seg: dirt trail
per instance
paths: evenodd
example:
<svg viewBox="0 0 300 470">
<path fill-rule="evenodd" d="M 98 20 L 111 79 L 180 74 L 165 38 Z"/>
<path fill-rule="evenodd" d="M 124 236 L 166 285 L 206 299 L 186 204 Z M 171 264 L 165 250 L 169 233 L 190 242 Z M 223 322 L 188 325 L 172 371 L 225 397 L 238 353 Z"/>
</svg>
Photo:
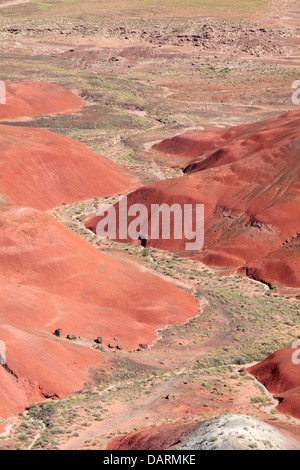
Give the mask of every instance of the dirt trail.
<svg viewBox="0 0 300 470">
<path fill-rule="evenodd" d="M 68 443 L 61 447 L 62 450 L 74 450 L 82 448 L 82 447 L 86 441 L 115 432 L 120 430 L 127 431 L 131 429 L 143 419 L 143 414 L 146 414 L 148 409 L 158 400 L 162 399 L 164 395 L 166 395 L 176 388 L 176 386 L 181 379 L 181 375 L 182 371 L 180 371 L 172 380 L 158 385 L 148 398 L 142 397 L 135 401 L 134 406 L 118 403 L 118 409 L 113 417 L 104 423 L 101 423 L 80 434 L 79 437 L 68 442 Z"/>
<path fill-rule="evenodd" d="M 269 15 L 270 20 L 272 25 L 274 25 L 274 22 L 279 25 L 282 25 L 291 28 L 299 28 L 300 20 L 300 8 L 297 0 L 286 0 L 281 2 L 274 2 L 274 6 L 271 15 Z"/>
<path fill-rule="evenodd" d="M 76 438 L 71 440 L 62 446 L 60 450 L 74 450 L 82 448 L 86 441 L 94 439 L 102 436 L 104 437 L 117 431 L 127 432 L 133 429 L 137 424 L 139 427 L 145 416 L 149 415 L 149 411 L 158 407 L 159 403 L 165 396 L 175 394 L 182 382 L 183 374 L 188 374 L 192 369 L 196 360 L 206 355 L 213 350 L 224 341 L 224 336 L 221 334 L 202 345 L 201 351 L 198 350 L 191 354 L 179 370 L 173 372 L 175 375 L 169 380 L 158 384 L 148 397 L 143 395 L 132 404 L 117 402 L 115 408 L 111 410 L 114 414 L 112 418 L 100 423 L 99 423 L 84 431 Z M 105 391 L 118 387 L 120 383 L 115 386 L 108 387 Z M 229 324 L 226 313 L 223 319 Z M 232 330 L 235 328 L 232 325 Z"/>
</svg>

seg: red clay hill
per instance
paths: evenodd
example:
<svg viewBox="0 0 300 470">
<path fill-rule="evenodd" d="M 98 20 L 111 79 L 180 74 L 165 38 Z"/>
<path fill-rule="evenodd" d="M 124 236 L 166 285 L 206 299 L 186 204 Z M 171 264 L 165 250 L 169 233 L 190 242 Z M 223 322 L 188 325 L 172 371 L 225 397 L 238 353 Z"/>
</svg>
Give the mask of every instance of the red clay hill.
<svg viewBox="0 0 300 470">
<path fill-rule="evenodd" d="M 299 268 L 300 264 L 299 227 L 300 212 L 300 111 L 293 111 L 267 121 L 225 129 L 203 131 L 174 137 L 155 146 L 154 150 L 160 152 L 161 158 L 177 157 L 185 160 L 185 175 L 178 178 L 161 181 L 134 191 L 128 197 L 128 207 L 136 203 L 146 204 L 150 215 L 151 204 L 195 204 L 205 204 L 205 231 L 204 246 L 201 251 L 187 252 L 188 255 L 209 265 L 238 269 L 252 277 L 267 281 L 300 288 Z M 177 240 L 171 232 L 171 239 L 148 240 L 147 246 L 184 251 L 186 242 L 184 238 Z M 99 218 L 95 217 L 86 222 L 88 227 L 95 231 Z M 151 217 L 148 228 L 150 237 Z"/>
<path fill-rule="evenodd" d="M 247 369 L 247 371 L 256 377 L 274 396 L 279 402 L 277 409 L 281 412 L 295 417 L 296 418 L 300 419 L 300 364 L 294 363 L 292 359 L 294 354 L 294 358 L 298 362 L 300 357 L 299 348 L 293 348 L 291 345 L 274 353 L 263 361 Z"/>
<path fill-rule="evenodd" d="M 22 409 L 30 403 L 48 397 L 62 397 L 79 388 L 86 379 L 85 371 L 87 366 L 101 362 L 103 352 L 95 351 L 94 338 L 102 335 L 104 348 L 118 336 L 125 350 L 136 348 L 142 343 L 150 344 L 157 339 L 157 329 L 170 324 L 185 322 L 197 314 L 198 304 L 194 298 L 158 277 L 120 263 L 102 253 L 45 213 L 32 209 L 9 206 L 0 208 L 0 339 L 6 343 L 7 353 L 7 368 L 0 367 L 0 415 L 5 417 Z M 69 333 L 82 338 L 73 342 L 65 338 Z M 52 334 L 58 328 L 62 328 L 62 337 L 57 337 Z"/>
<path fill-rule="evenodd" d="M 96 350 L 94 339 L 101 335 L 105 346 L 118 335 L 125 350 L 138 347 L 140 343 L 152 344 L 157 338 L 157 329 L 173 323 L 185 322 L 197 313 L 198 303 L 193 297 L 155 276 L 115 261 L 89 245 L 84 240 L 38 209 L 45 210 L 69 202 L 128 191 L 135 183 L 128 170 L 94 153 L 81 144 L 66 137 L 42 130 L 4 125 L 0 126 L 0 337 L 6 346 L 6 364 L 0 368 L 0 416 L 6 417 L 25 408 L 30 403 L 50 397 L 62 398 L 80 387 L 87 379 L 88 366 L 101 363 L 101 352 Z M 75 95 L 51 84 L 7 84 L 7 104 L 0 107 L 0 119 L 59 112 L 68 112 L 80 109 L 84 102 Z M 52 334 L 58 328 L 62 329 L 62 338 Z M 78 338 L 72 341 L 65 337 L 70 334 Z"/>
<path fill-rule="evenodd" d="M 59 206 L 64 202 L 70 203 L 98 196 L 121 193 L 134 187 L 134 179 L 126 169 L 95 153 L 82 144 L 67 137 L 43 130 L 23 127 L 0 125 L 0 196 L 15 205 L 28 206 L 38 209 L 45 210 Z"/>
<path fill-rule="evenodd" d="M 107 450 L 115 450 L 119 451 L 124 450 L 166 450 L 184 440 L 185 436 L 191 433 L 198 425 L 192 422 L 187 423 L 181 423 L 165 424 L 158 426 L 147 428 L 124 435 L 126 436 L 117 437 L 110 441 L 106 449 Z"/>
<path fill-rule="evenodd" d="M 19 120 L 23 118 L 61 113 L 65 114 L 79 111 L 85 105 L 85 101 L 80 97 L 70 91 L 51 83 L 26 81 L 15 83 L 5 82 L 5 92 L 6 104 L 0 104 L 0 121 L 12 121 Z"/>
</svg>

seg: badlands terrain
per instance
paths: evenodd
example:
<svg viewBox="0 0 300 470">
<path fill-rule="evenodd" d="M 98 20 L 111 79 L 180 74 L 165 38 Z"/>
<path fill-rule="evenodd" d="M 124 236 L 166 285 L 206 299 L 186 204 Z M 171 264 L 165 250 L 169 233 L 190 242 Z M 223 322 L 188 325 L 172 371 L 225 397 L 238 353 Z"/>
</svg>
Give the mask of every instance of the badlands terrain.
<svg viewBox="0 0 300 470">
<path fill-rule="evenodd" d="M 300 3 L 294 0 L 268 1 L 156 1 L 0 0 L 0 80 L 5 82 L 6 104 L 0 104 L 0 409 L 0 449 L 25 450 L 129 450 L 300 449 L 300 369 L 298 349 L 300 304 L 300 103 L 292 101 L 293 83 L 300 79 Z M 119 197 L 128 194 L 128 204 L 200 203 L 205 205 L 205 233 L 203 250 L 185 251 L 185 239 L 147 240 L 142 247 L 140 241 L 100 239 L 95 235 L 101 204 L 108 203 L 119 209 Z"/>
</svg>

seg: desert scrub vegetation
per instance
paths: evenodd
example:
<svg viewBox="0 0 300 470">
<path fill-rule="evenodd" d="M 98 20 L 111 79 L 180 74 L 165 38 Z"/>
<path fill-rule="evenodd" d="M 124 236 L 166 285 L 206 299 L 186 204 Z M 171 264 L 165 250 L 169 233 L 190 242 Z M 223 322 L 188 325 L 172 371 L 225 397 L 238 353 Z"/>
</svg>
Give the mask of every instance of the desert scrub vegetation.
<svg viewBox="0 0 300 470">
<path fill-rule="evenodd" d="M 113 0 L 106 4 L 99 2 L 93 2 L 85 4 L 85 17 L 90 19 L 111 17 L 121 19 L 136 18 L 141 22 L 154 17 L 156 22 L 160 18 L 188 18 L 202 15 L 209 16 L 219 16 L 222 18 L 246 18 L 258 13 L 264 13 L 269 3 L 269 0 L 232 0 L 229 10 L 227 3 L 221 0 L 187 0 L 183 1 L 179 0 L 125 0 L 120 3 L 116 0 Z M 29 16 L 33 19 L 40 19 L 47 15 L 48 19 L 65 18 L 77 18 L 82 15 L 82 4 L 77 0 L 33 0 L 32 2 L 5 8 L 3 14 L 5 18 L 13 17 L 16 18 L 23 18 Z M 143 12 L 143 18 L 141 19 L 141 8 Z"/>
<path fill-rule="evenodd" d="M 19 449 L 55 449 L 58 443 L 65 442 L 73 435 L 75 429 L 79 430 L 91 425 L 91 422 L 102 420 L 107 410 L 100 401 L 98 392 L 92 391 L 87 392 L 77 395 L 65 400 L 48 400 L 42 403 L 29 405 L 28 410 L 21 415 L 21 421 L 14 431 L 14 438 Z"/>
</svg>

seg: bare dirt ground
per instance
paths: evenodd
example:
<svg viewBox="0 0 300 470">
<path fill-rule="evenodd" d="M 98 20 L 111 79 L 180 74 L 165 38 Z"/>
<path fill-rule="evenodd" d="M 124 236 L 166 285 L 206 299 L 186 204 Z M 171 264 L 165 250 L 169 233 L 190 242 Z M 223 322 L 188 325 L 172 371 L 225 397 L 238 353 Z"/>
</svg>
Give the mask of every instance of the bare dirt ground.
<svg viewBox="0 0 300 470">
<path fill-rule="evenodd" d="M 72 137 L 97 152 L 131 169 L 143 184 L 177 176 L 181 171 L 163 164 L 151 150 L 151 143 L 193 129 L 227 126 L 257 121 L 297 108 L 291 101 L 292 83 L 300 78 L 300 9 L 295 2 L 254 2 L 257 8 L 240 11 L 238 2 L 234 2 L 230 19 L 220 1 L 218 10 L 212 7 L 212 2 L 200 2 L 196 13 L 191 1 L 185 9 L 176 1 L 177 10 L 158 13 L 156 2 L 149 2 L 145 8 L 137 1 L 130 12 L 127 1 L 121 2 L 113 21 L 110 16 L 117 10 L 115 2 L 111 2 L 111 11 L 95 12 L 88 1 L 84 12 L 75 0 L 70 15 L 70 2 L 61 2 L 60 17 L 54 4 L 33 1 L 12 7 L 0 1 L 0 79 L 11 81 L 35 80 L 55 83 L 75 91 L 87 100 L 88 106 L 79 113 L 69 116 L 37 117 L 25 122 L 14 122 L 9 124 L 44 128 Z M 200 300 L 199 316 L 185 324 L 159 331 L 157 343 L 139 351 L 103 352 L 104 367 L 87 371 L 89 381 L 84 388 L 68 399 L 31 406 L 27 412 L 0 423 L 0 447 L 16 449 L 104 449 L 112 438 L 138 429 L 174 422 L 202 421 L 228 411 L 250 415 L 275 426 L 300 441 L 299 422 L 277 412 L 273 398 L 251 377 L 242 373 L 247 364 L 257 362 L 296 338 L 298 331 L 299 300 L 270 292 L 266 286 L 239 276 L 222 277 L 223 271 L 213 270 L 175 254 L 99 240 L 84 228 L 83 221 L 102 202 L 99 198 L 57 208 L 52 215 L 98 248 L 126 263 L 135 264 L 190 292 Z M 117 195 L 105 201 L 116 201 Z"/>
</svg>

